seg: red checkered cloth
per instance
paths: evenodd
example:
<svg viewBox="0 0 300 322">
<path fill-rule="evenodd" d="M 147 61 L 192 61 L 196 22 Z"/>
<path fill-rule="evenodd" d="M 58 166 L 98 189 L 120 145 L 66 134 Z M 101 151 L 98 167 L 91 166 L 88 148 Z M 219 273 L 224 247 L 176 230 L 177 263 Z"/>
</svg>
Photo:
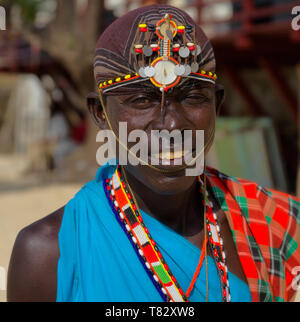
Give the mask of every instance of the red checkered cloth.
<svg viewBox="0 0 300 322">
<path fill-rule="evenodd" d="M 210 189 L 226 215 L 241 263 L 246 276 L 252 297 L 252 301 L 291 301 L 296 293 L 295 272 L 300 272 L 300 199 L 284 193 L 260 187 L 258 184 L 245 180 L 227 176 L 212 168 L 208 168 L 206 173 L 208 181 L 208 189 Z"/>
</svg>

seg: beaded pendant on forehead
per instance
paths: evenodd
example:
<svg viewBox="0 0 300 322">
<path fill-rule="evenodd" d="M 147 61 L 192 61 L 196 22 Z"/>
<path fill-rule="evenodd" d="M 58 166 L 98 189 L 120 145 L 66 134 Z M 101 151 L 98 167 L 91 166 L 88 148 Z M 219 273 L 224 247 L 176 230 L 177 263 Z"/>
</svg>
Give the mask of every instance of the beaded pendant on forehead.
<svg viewBox="0 0 300 322">
<path fill-rule="evenodd" d="M 191 25 L 184 25 L 176 22 L 171 14 L 165 14 L 164 17 L 155 24 L 142 21 L 139 24 L 132 49 L 136 64 L 136 73 L 133 75 L 130 74 L 104 82 L 99 85 L 99 92 L 105 93 L 116 88 L 134 83 L 150 80 L 153 85 L 159 88 L 164 93 L 174 86 L 178 85 L 183 78 L 197 79 L 215 84 L 217 76 L 213 73 L 201 69 L 201 47 L 196 41 L 196 33 L 195 28 Z"/>
</svg>

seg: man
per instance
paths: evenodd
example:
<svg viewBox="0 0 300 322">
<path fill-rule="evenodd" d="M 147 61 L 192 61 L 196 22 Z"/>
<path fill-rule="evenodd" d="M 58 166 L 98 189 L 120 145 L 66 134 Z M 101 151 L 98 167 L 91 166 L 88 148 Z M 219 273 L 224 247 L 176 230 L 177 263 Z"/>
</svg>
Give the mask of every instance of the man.
<svg viewBox="0 0 300 322">
<path fill-rule="evenodd" d="M 293 281 L 295 268 L 300 264 L 299 237 L 299 200 L 291 196 L 262 188 L 254 183 L 226 176 L 216 170 L 208 168 L 194 176 L 186 175 L 191 166 L 186 157 L 191 153 L 194 161 L 208 151 L 213 139 L 216 115 L 224 96 L 222 88 L 216 84 L 215 61 L 212 47 L 203 32 L 185 12 L 173 7 L 155 5 L 134 10 L 114 22 L 102 35 L 97 45 L 94 70 L 99 93 L 99 101 L 90 96 L 88 100 L 90 113 L 101 130 L 111 130 L 128 158 L 132 153 L 132 143 L 126 145 L 119 132 L 119 124 L 126 123 L 128 136 L 134 130 L 143 130 L 147 137 L 142 145 L 149 143 L 153 131 L 177 131 L 181 136 L 192 132 L 192 149 L 185 151 L 181 144 L 180 149 L 165 153 L 160 147 L 154 158 L 159 164 L 151 164 L 153 155 L 134 155 L 141 165 L 125 164 L 118 153 L 119 165 L 107 164 L 99 169 L 95 179 L 84 186 L 64 208 L 22 230 L 17 238 L 11 259 L 8 280 L 8 300 L 13 301 L 177 301 L 291 301 L 295 293 Z M 204 131 L 204 146 L 198 154 L 196 135 L 200 130 Z"/>
</svg>

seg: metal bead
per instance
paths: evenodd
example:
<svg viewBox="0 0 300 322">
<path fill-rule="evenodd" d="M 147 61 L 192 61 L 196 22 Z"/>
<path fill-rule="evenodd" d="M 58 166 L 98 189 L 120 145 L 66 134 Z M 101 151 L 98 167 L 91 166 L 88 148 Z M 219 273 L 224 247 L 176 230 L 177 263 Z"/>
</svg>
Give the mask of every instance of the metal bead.
<svg viewBox="0 0 300 322">
<path fill-rule="evenodd" d="M 144 70 L 146 77 L 149 77 L 150 78 L 154 76 L 155 74 L 155 69 L 151 66 L 146 66 Z"/>
<path fill-rule="evenodd" d="M 191 65 L 191 69 L 193 73 L 194 73 L 198 72 L 199 68 L 199 64 L 197 62 L 193 62 Z"/>
<path fill-rule="evenodd" d="M 184 65 L 185 69 L 184 76 L 188 76 L 191 72 L 191 66 L 189 65 Z"/>
<path fill-rule="evenodd" d="M 149 46 L 144 46 L 143 49 L 143 54 L 148 57 L 150 57 L 151 56 L 153 52 L 151 47 Z"/>
<path fill-rule="evenodd" d="M 185 71 L 185 66 L 180 64 L 178 65 L 176 65 L 174 71 L 174 72 L 177 76 L 181 76 L 184 75 Z"/>
<path fill-rule="evenodd" d="M 195 55 L 195 51 L 196 51 L 196 56 L 198 56 L 201 52 L 201 47 L 198 45 L 197 45 L 195 50 L 194 50 L 192 51 L 192 55 Z"/>
<path fill-rule="evenodd" d="M 139 75 L 143 78 L 147 78 L 146 74 L 145 73 L 145 68 L 143 67 L 141 67 L 138 72 Z"/>
<path fill-rule="evenodd" d="M 179 55 L 183 58 L 187 58 L 190 54 L 190 51 L 188 47 L 181 47 L 179 51 Z"/>
</svg>

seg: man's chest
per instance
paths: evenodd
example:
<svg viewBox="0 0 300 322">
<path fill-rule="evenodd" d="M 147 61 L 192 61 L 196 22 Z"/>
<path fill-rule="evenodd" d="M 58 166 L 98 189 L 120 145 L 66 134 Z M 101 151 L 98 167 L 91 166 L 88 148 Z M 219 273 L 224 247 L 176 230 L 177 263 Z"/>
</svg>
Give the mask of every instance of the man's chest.
<svg viewBox="0 0 300 322">
<path fill-rule="evenodd" d="M 222 237 L 224 243 L 223 245 L 223 249 L 226 255 L 226 263 L 229 271 L 234 274 L 240 279 L 246 283 L 248 282 L 246 278 L 240 262 L 238 254 L 235 246 L 230 228 L 224 212 L 219 208 L 217 212 L 217 217 L 218 223 L 220 227 L 220 237 Z M 192 236 L 186 236 L 185 238 L 201 250 L 203 245 L 204 237 L 204 229 L 198 233 Z M 207 252 L 208 256 L 213 257 L 211 247 L 208 246 Z"/>
</svg>

